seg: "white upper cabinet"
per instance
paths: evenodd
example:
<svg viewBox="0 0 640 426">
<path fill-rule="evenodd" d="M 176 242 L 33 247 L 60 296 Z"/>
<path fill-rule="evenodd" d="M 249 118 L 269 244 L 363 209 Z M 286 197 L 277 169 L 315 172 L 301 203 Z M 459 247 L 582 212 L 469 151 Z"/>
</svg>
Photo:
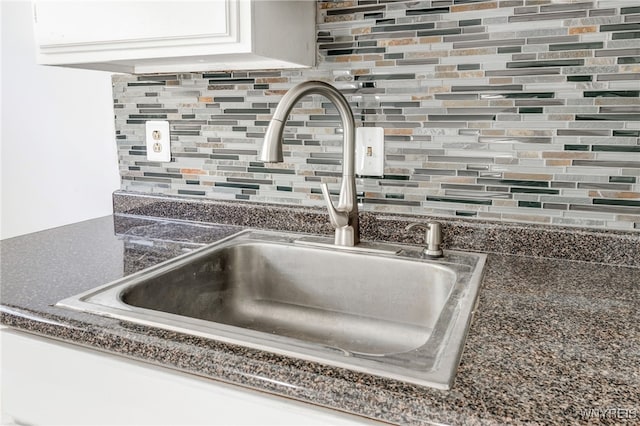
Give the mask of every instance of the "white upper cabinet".
<svg viewBox="0 0 640 426">
<path fill-rule="evenodd" d="M 69 0 L 63 1 L 41 0 L 33 3 L 38 64 L 42 64 L 140 74 L 152 73 L 254 69 L 300 68 L 313 66 L 315 59 L 315 0 L 239 0 L 173 1 Z"/>
</svg>

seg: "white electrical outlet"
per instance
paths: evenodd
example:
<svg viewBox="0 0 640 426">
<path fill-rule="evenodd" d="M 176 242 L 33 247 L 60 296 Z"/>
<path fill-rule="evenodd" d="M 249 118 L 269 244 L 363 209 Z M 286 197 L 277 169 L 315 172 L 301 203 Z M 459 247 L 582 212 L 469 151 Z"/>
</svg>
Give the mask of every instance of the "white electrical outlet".
<svg viewBox="0 0 640 426">
<path fill-rule="evenodd" d="M 167 162 L 171 162 L 170 131 L 168 121 L 146 121 L 146 136 L 147 160 L 152 161 Z"/>
<path fill-rule="evenodd" d="M 384 129 L 380 127 L 358 127 L 356 130 L 356 170 L 356 174 L 362 176 L 384 176 Z"/>
</svg>

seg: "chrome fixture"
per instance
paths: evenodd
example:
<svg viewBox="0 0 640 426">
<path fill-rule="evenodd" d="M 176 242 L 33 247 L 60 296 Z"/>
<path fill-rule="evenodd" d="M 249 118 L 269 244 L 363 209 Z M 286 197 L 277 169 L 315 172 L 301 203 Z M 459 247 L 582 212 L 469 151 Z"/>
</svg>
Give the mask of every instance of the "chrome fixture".
<svg viewBox="0 0 640 426">
<path fill-rule="evenodd" d="M 423 253 L 426 257 L 436 258 L 444 256 L 441 248 L 442 240 L 441 224 L 438 222 L 430 222 L 426 224 L 418 223 L 412 223 L 405 228 L 405 231 L 409 231 L 415 228 L 424 229 L 425 231 L 425 246 Z"/>
<path fill-rule="evenodd" d="M 357 200 L 356 195 L 355 172 L 355 130 L 354 117 L 347 101 L 339 91 L 329 84 L 318 81 L 308 81 L 295 86 L 286 93 L 278 105 L 266 132 L 260 160 L 264 162 L 283 162 L 282 142 L 284 127 L 290 113 L 297 102 L 306 95 L 316 94 L 324 96 L 335 105 L 341 118 L 343 129 L 343 169 L 341 186 L 337 207 L 331 201 L 328 187 L 325 182 L 320 186 L 327 206 L 331 223 L 335 229 L 335 245 L 344 246 L 356 246 L 360 241 Z"/>
</svg>

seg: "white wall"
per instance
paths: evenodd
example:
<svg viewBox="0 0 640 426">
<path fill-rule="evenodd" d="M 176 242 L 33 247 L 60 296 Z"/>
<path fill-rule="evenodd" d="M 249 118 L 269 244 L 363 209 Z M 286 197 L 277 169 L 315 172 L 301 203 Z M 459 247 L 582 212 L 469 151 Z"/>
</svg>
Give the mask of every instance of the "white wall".
<svg viewBox="0 0 640 426">
<path fill-rule="evenodd" d="M 35 64 L 35 50 L 30 1 L 0 1 L 2 46 L 1 99 L 1 177 L 0 238 L 6 238 L 111 214 L 111 193 L 120 187 L 115 138 L 110 73 L 40 66 Z"/>
</svg>

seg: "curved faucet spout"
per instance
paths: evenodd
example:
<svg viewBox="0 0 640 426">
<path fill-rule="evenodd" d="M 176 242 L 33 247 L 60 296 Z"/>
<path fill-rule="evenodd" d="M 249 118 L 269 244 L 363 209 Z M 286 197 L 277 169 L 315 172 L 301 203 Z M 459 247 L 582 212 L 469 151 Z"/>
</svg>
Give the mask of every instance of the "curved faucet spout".
<svg viewBox="0 0 640 426">
<path fill-rule="evenodd" d="M 341 188 L 337 207 L 333 205 L 326 184 L 322 184 L 322 190 L 329 212 L 330 220 L 336 231 L 334 244 L 352 246 L 359 243 L 359 226 L 355 179 L 355 125 L 353 116 L 350 106 L 342 94 L 332 86 L 326 83 L 318 81 L 308 81 L 295 86 L 286 93 L 278 105 L 266 132 L 260 160 L 266 162 L 283 162 L 282 143 L 284 128 L 289 115 L 296 104 L 305 96 L 313 94 L 322 95 L 334 104 L 337 109 L 342 122 L 343 130 L 343 168 Z"/>
</svg>

